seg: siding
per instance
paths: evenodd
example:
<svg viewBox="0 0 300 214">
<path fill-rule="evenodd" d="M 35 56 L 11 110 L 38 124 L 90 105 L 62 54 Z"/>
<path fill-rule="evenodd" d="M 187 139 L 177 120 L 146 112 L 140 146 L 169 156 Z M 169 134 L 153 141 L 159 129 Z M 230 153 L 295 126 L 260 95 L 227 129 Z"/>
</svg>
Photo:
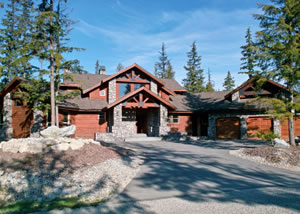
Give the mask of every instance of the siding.
<svg viewBox="0 0 300 214">
<path fill-rule="evenodd" d="M 287 119 L 281 123 L 281 138 L 287 140 L 289 139 L 288 126 L 288 121 Z M 300 136 L 300 116 L 298 116 L 298 117 L 294 119 L 294 136 Z"/>
<path fill-rule="evenodd" d="M 170 124 L 169 122 L 168 126 L 170 127 L 170 131 L 173 132 L 185 132 L 189 134 L 190 136 L 192 133 L 192 117 L 189 115 L 179 115 L 179 120 L 178 124 Z"/>
<path fill-rule="evenodd" d="M 70 125 L 76 125 L 76 130 L 74 138 L 75 137 L 90 138 L 94 138 L 96 132 L 101 133 L 105 133 L 107 129 L 107 120 L 103 121 L 99 121 L 98 117 L 98 113 L 87 113 L 71 112 L 70 115 Z M 61 123 L 63 117 L 61 111 L 60 114 L 60 121 Z"/>
</svg>

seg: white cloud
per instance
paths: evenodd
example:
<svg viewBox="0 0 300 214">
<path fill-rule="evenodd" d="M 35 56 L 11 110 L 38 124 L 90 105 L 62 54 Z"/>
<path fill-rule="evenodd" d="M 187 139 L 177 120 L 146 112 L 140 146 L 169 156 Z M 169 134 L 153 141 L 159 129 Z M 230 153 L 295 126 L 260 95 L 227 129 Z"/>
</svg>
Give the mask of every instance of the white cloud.
<svg viewBox="0 0 300 214">
<path fill-rule="evenodd" d="M 179 81 L 183 78 L 185 74 L 183 66 L 186 62 L 186 52 L 189 51 L 191 43 L 197 41 L 199 55 L 202 55 L 202 64 L 204 68 L 210 67 L 215 77 L 215 83 L 217 88 L 222 88 L 222 82 L 225 76 L 223 73 L 230 69 L 232 73 L 237 74 L 240 63 L 240 47 L 244 42 L 244 37 L 247 27 L 257 28 L 251 15 L 252 13 L 256 13 L 257 9 L 240 10 L 225 12 L 216 10 L 201 9 L 182 13 L 165 11 L 158 16 L 147 16 L 143 15 L 139 16 L 135 13 L 135 21 L 129 20 L 130 22 L 123 26 L 119 26 L 103 27 L 99 25 L 93 25 L 81 20 L 75 29 L 81 32 L 91 38 L 105 38 L 112 42 L 112 47 L 118 55 L 117 58 L 122 60 L 124 65 L 135 62 L 152 72 L 154 63 L 158 58 L 158 52 L 161 47 L 161 43 L 165 42 L 167 49 L 167 53 L 171 59 Z M 116 1 L 117 5 L 121 7 L 120 2 Z M 235 75 L 236 79 L 244 78 Z"/>
</svg>

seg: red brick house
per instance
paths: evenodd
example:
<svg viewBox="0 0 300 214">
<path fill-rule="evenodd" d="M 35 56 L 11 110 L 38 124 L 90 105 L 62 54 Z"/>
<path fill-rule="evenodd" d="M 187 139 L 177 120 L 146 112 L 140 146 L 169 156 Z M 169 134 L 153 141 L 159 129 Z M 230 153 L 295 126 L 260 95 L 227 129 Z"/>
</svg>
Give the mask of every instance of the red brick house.
<svg viewBox="0 0 300 214">
<path fill-rule="evenodd" d="M 257 101 L 253 101 L 257 95 L 268 97 L 274 97 L 286 94 L 288 90 L 283 86 L 270 80 L 265 83 L 258 91 L 256 87 L 256 82 L 254 78 L 247 81 L 233 91 L 206 92 L 190 94 L 174 80 L 168 79 L 159 79 L 138 65 L 134 64 L 112 75 L 100 74 L 72 74 L 72 80 L 66 80 L 60 84 L 60 93 L 80 89 L 81 95 L 58 104 L 60 126 L 75 124 L 77 129 L 74 137 L 81 137 L 102 139 L 109 137 L 125 138 L 141 133 L 151 136 L 157 136 L 166 135 L 171 132 L 177 132 L 214 139 L 255 139 L 257 131 L 272 131 L 287 139 L 287 124 L 273 119 L 265 113 L 267 106 Z M 6 94 L 12 94 L 15 87 L 11 83 L 10 89 L 3 90 L 0 95 L 2 102 L 2 107 L 6 105 L 4 100 L 9 100 Z M 300 135 L 300 118 L 295 118 L 295 136 Z M 12 121 L 16 120 L 13 115 Z"/>
</svg>

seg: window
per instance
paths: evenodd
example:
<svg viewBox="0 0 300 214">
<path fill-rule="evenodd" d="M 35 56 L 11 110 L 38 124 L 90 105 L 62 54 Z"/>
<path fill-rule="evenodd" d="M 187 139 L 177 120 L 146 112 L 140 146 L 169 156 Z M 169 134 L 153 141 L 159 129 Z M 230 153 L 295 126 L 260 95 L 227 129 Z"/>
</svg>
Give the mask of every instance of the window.
<svg viewBox="0 0 300 214">
<path fill-rule="evenodd" d="M 105 96 L 105 90 L 103 89 L 104 90 L 100 90 L 100 96 Z"/>
<path fill-rule="evenodd" d="M 63 117 L 62 122 L 63 126 L 68 126 L 69 124 L 70 119 L 69 114 L 68 112 L 64 112 L 62 113 Z"/>
<path fill-rule="evenodd" d="M 169 115 L 168 122 L 171 124 L 178 124 L 179 122 L 179 116 L 177 115 Z"/>
<path fill-rule="evenodd" d="M 125 95 L 130 92 L 130 84 L 124 83 L 119 83 L 119 98 L 124 96 Z"/>
<path fill-rule="evenodd" d="M 142 87 L 144 87 L 145 84 L 134 84 L 134 90 L 136 90 Z"/>
<path fill-rule="evenodd" d="M 14 106 L 23 106 L 23 104 L 22 100 L 18 99 L 17 99 L 15 100 L 14 101 Z"/>
<path fill-rule="evenodd" d="M 98 114 L 98 119 L 101 120 L 105 120 L 105 112 L 102 112 Z"/>
</svg>

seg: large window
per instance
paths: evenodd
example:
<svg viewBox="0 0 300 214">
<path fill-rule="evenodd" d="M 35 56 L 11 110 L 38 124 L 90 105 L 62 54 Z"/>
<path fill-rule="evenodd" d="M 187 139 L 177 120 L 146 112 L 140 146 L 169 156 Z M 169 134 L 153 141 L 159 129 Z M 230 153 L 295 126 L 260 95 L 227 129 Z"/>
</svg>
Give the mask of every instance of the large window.
<svg viewBox="0 0 300 214">
<path fill-rule="evenodd" d="M 145 84 L 134 84 L 134 90 L 136 90 L 142 87 L 144 87 Z"/>
<path fill-rule="evenodd" d="M 178 124 L 179 122 L 179 116 L 177 115 L 169 115 L 168 122 L 168 123 L 173 124 Z"/>
<path fill-rule="evenodd" d="M 119 98 L 124 96 L 125 95 L 130 92 L 130 84 L 126 83 L 119 83 Z"/>
</svg>

